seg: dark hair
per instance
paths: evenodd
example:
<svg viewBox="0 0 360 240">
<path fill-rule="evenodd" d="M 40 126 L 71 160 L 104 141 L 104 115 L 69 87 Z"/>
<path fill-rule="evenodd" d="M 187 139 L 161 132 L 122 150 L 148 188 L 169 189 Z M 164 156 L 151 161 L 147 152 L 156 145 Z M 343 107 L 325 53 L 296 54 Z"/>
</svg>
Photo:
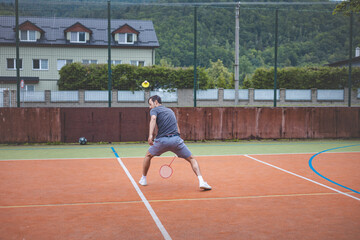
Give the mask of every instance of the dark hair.
<svg viewBox="0 0 360 240">
<path fill-rule="evenodd" d="M 159 104 L 162 104 L 161 97 L 157 95 L 153 95 L 155 96 L 151 96 L 148 100 L 148 103 L 150 99 L 154 102 L 157 100 Z"/>
</svg>

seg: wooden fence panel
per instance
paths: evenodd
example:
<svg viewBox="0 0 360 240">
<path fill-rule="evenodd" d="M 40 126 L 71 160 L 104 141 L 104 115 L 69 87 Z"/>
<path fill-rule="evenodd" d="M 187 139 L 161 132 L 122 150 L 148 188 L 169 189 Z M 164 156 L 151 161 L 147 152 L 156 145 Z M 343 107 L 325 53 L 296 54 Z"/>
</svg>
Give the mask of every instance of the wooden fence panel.
<svg viewBox="0 0 360 240">
<path fill-rule="evenodd" d="M 61 133 L 60 112 L 60 108 L 0 108 L 0 143 L 36 143 L 57 142 L 61 142 Z"/>
<path fill-rule="evenodd" d="M 181 131 L 181 136 L 186 140 L 214 140 L 237 139 L 262 139 L 296 138 L 300 139 L 315 138 L 360 138 L 360 107 L 280 107 L 276 108 L 268 107 L 217 107 L 201 108 L 181 107 L 179 108 L 172 108 L 176 114 Z M 91 142 L 115 142 L 146 141 L 148 136 L 150 115 L 149 117 L 149 108 L 142 108 L 0 108 L 0 143 L 18 143 L 73 142 L 77 142 L 80 137 L 85 137 Z"/>
</svg>

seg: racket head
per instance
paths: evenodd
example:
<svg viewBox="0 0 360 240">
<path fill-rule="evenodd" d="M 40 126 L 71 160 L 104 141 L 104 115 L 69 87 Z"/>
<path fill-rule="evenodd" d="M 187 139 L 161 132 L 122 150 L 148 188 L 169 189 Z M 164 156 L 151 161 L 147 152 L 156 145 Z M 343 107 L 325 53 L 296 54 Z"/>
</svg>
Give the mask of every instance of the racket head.
<svg viewBox="0 0 360 240">
<path fill-rule="evenodd" d="M 173 172 L 173 170 L 170 165 L 164 164 L 166 165 L 162 165 L 159 170 L 159 173 L 161 177 L 166 179 L 167 178 L 171 177 L 171 176 Z"/>
</svg>

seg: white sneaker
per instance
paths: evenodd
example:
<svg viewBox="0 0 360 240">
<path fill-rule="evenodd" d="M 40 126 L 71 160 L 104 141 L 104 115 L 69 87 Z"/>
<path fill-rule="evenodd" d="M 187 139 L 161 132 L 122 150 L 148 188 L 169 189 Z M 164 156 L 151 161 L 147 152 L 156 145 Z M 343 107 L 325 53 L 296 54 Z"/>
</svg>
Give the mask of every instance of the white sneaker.
<svg viewBox="0 0 360 240">
<path fill-rule="evenodd" d="M 199 187 L 204 190 L 211 190 L 212 188 L 210 185 L 209 186 L 207 182 L 202 182 Z"/>
<path fill-rule="evenodd" d="M 143 178 L 141 178 L 139 182 L 140 185 L 145 186 L 147 185 L 147 180 Z"/>
</svg>

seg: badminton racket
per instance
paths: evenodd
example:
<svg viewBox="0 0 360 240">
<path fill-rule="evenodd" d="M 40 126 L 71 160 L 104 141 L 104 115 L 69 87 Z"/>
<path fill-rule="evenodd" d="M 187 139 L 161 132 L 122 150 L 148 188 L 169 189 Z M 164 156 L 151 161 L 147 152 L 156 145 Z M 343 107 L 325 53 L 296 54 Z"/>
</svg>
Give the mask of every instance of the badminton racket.
<svg viewBox="0 0 360 240">
<path fill-rule="evenodd" d="M 171 167 L 172 162 L 174 161 L 177 156 L 175 155 L 171 162 L 169 163 L 171 164 L 165 164 L 160 167 L 159 173 L 161 177 L 166 179 L 167 178 L 171 177 L 172 173 L 173 173 L 173 169 Z"/>
</svg>

